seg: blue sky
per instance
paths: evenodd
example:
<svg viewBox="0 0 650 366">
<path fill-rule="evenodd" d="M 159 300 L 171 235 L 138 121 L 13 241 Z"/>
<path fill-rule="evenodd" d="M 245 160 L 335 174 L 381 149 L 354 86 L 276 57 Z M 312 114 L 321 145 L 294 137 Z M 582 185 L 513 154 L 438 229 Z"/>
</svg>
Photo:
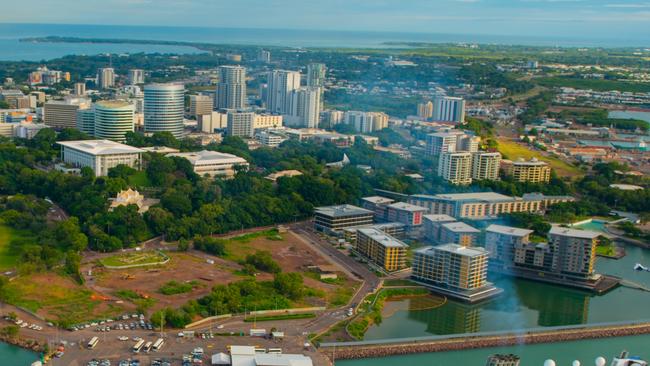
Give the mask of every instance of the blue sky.
<svg viewBox="0 0 650 366">
<path fill-rule="evenodd" d="M 442 33 L 541 36 L 566 36 L 586 38 L 646 38 L 650 29 L 650 0 L 317 0 L 68 0 L 3 0 L 0 22 L 64 23 L 87 24 L 156 25 L 260 28 L 332 29 Z"/>
</svg>

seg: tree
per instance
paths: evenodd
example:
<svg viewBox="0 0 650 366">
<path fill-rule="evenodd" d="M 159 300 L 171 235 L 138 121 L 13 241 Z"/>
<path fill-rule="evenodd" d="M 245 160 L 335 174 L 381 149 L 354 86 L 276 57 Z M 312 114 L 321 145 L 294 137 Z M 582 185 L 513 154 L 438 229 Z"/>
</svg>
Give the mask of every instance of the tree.
<svg viewBox="0 0 650 366">
<path fill-rule="evenodd" d="M 272 257 L 270 252 L 266 251 L 258 251 L 253 254 L 246 255 L 245 263 L 253 266 L 258 270 L 270 273 L 281 273 L 281 268 L 278 263 L 274 261 Z"/>
<path fill-rule="evenodd" d="M 67 251 L 65 259 L 65 269 L 66 273 L 73 277 L 78 283 L 83 283 L 83 277 L 80 272 L 81 255 L 79 253 L 71 251 Z"/>
<path fill-rule="evenodd" d="M 166 209 L 178 217 L 184 215 L 189 215 L 192 210 L 192 203 L 186 194 L 173 188 L 166 191 L 161 198 L 161 205 Z"/>
<path fill-rule="evenodd" d="M 281 294 L 295 301 L 300 300 L 302 297 L 304 292 L 303 289 L 303 280 L 302 276 L 298 273 L 277 273 L 274 277 L 274 286 L 278 291 Z"/>
</svg>

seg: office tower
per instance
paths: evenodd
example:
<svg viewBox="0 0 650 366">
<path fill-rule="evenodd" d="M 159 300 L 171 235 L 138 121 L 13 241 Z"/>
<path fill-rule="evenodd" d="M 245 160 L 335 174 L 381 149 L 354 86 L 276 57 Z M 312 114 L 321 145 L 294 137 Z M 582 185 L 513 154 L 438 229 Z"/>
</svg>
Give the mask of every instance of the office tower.
<svg viewBox="0 0 650 366">
<path fill-rule="evenodd" d="M 53 101 L 45 103 L 43 109 L 43 119 L 45 124 L 56 129 L 71 128 L 75 128 L 77 124 L 77 111 L 80 109 L 86 109 L 90 107 L 90 101 L 86 98 L 74 97 L 68 96 L 62 101 Z"/>
<path fill-rule="evenodd" d="M 99 68 L 97 75 L 97 87 L 101 89 L 105 89 L 112 88 L 115 84 L 115 74 L 113 68 Z"/>
<path fill-rule="evenodd" d="M 130 69 L 128 72 L 128 81 L 130 85 L 143 84 L 144 84 L 145 80 L 144 70 L 140 69 Z"/>
<path fill-rule="evenodd" d="M 290 114 L 290 102 L 292 90 L 293 91 L 300 88 L 300 73 L 296 71 L 274 70 L 268 74 L 267 86 L 266 105 L 267 110 L 272 113 L 283 114 Z"/>
<path fill-rule="evenodd" d="M 81 109 L 77 110 L 77 114 L 76 127 L 80 131 L 92 136 L 95 132 L 95 113 L 93 108 L 86 109 Z"/>
<path fill-rule="evenodd" d="M 307 68 L 307 86 L 324 88 L 325 81 L 327 68 L 326 68 L 325 64 L 319 63 L 310 63 Z"/>
<path fill-rule="evenodd" d="M 215 109 L 244 109 L 246 106 L 246 69 L 241 66 L 219 66 L 219 81 L 217 85 L 215 100 Z"/>
<path fill-rule="evenodd" d="M 430 101 L 427 102 L 418 104 L 417 109 L 417 116 L 423 119 L 428 119 L 432 118 L 433 114 L 433 103 Z"/>
<path fill-rule="evenodd" d="M 252 138 L 254 134 L 254 128 L 255 113 L 253 112 L 229 111 L 227 114 L 227 134 L 230 136 L 238 136 L 248 138 Z"/>
<path fill-rule="evenodd" d="M 94 136 L 100 139 L 105 139 L 120 142 L 124 142 L 126 133 L 134 131 L 134 106 L 130 103 L 123 101 L 100 101 L 95 104 L 95 129 Z"/>
<path fill-rule="evenodd" d="M 477 152 L 472 154 L 472 165 L 471 174 L 473 180 L 498 180 L 501 160 L 501 154 L 497 152 Z"/>
<path fill-rule="evenodd" d="M 457 143 L 458 134 L 449 132 L 437 132 L 439 133 L 428 134 L 426 137 L 426 146 L 425 153 L 426 155 L 438 158 L 444 153 L 451 152 L 455 152 Z"/>
<path fill-rule="evenodd" d="M 165 84 L 149 84 L 144 87 L 144 130 L 146 133 L 165 132 L 170 132 L 177 138 L 181 138 L 184 134 L 183 125 L 184 103 L 184 85 L 176 83 L 169 83 Z"/>
<path fill-rule="evenodd" d="M 452 184 L 461 185 L 470 184 L 472 180 L 471 176 L 472 160 L 472 154 L 468 152 L 448 152 L 441 155 L 438 168 L 438 175 Z"/>
<path fill-rule="evenodd" d="M 362 133 L 369 133 L 381 130 L 388 127 L 388 120 L 389 118 L 387 114 L 379 112 L 346 111 L 344 117 L 345 123 L 354 127 L 357 132 Z"/>
<path fill-rule="evenodd" d="M 414 252 L 411 278 L 417 282 L 421 283 L 435 291 L 466 302 L 474 302 L 494 296 L 503 292 L 487 281 L 488 259 L 488 252 L 480 247 L 466 247 L 456 244 L 444 244 L 436 247 L 424 247 Z"/>
<path fill-rule="evenodd" d="M 202 115 L 211 114 L 213 110 L 213 104 L 214 100 L 211 96 L 205 95 L 189 95 L 189 115 L 192 117 L 197 118 L 197 116 Z"/>
<path fill-rule="evenodd" d="M 520 182 L 543 183 L 550 182 L 551 169 L 548 163 L 533 158 L 528 161 L 520 158 L 516 161 L 502 160 L 501 166 L 505 174 L 511 176 L 516 181 Z"/>
<path fill-rule="evenodd" d="M 86 92 L 86 87 L 85 83 L 75 83 L 74 86 L 74 94 L 77 96 L 85 96 Z"/>
<path fill-rule="evenodd" d="M 318 125 L 320 118 L 320 99 L 321 93 L 319 88 L 304 87 L 292 91 L 289 96 L 289 110 L 286 116 L 286 124 L 297 127 L 314 128 L 318 127 Z"/>
<path fill-rule="evenodd" d="M 445 122 L 464 123 L 465 115 L 465 103 L 464 99 L 455 97 L 439 97 L 433 100 L 433 114 L 432 118 L 434 121 Z"/>
<path fill-rule="evenodd" d="M 257 61 L 259 62 L 266 63 L 270 63 L 271 59 L 271 52 L 267 50 L 261 49 L 260 49 L 257 56 Z"/>
</svg>

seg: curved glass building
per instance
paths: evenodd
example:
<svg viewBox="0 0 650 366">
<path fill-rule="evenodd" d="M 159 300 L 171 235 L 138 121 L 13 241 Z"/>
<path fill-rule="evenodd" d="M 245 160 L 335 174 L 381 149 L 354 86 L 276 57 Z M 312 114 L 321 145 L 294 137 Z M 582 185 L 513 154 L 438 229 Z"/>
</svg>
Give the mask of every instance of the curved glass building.
<svg viewBox="0 0 650 366">
<path fill-rule="evenodd" d="M 100 139 L 106 139 L 121 142 L 125 142 L 125 133 L 134 131 L 134 106 L 128 102 L 124 101 L 100 101 L 95 104 L 94 113 L 95 120 L 94 135 Z"/>
<path fill-rule="evenodd" d="M 144 87 L 144 129 L 145 133 L 149 133 L 162 132 L 166 131 L 171 133 L 177 138 L 183 137 L 184 131 L 183 127 L 184 105 L 184 85 L 176 83 L 169 83 L 165 84 L 149 84 Z"/>
</svg>

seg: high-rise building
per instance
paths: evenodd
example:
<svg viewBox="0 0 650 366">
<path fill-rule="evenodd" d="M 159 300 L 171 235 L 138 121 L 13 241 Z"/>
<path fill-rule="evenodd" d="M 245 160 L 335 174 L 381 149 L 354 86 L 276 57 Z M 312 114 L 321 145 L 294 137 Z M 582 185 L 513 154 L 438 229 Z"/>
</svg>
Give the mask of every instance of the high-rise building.
<svg viewBox="0 0 650 366">
<path fill-rule="evenodd" d="M 134 131 L 134 107 L 131 103 L 124 101 L 100 101 L 95 104 L 95 129 L 94 136 L 100 139 L 104 139 L 121 142 L 126 140 L 125 133 Z"/>
<path fill-rule="evenodd" d="M 433 102 L 429 101 L 425 103 L 419 103 L 417 107 L 417 116 L 423 119 L 428 119 L 432 118 L 433 114 Z"/>
<path fill-rule="evenodd" d="M 477 152 L 472 154 L 472 164 L 471 175 L 473 180 L 498 180 L 501 160 L 501 154 L 498 152 Z"/>
<path fill-rule="evenodd" d="M 102 68 L 98 69 L 97 76 L 97 87 L 101 89 L 106 89 L 114 87 L 115 83 L 115 73 L 113 68 L 107 67 L 109 68 Z"/>
<path fill-rule="evenodd" d="M 144 70 L 140 69 L 130 69 L 128 72 L 128 81 L 130 85 L 143 84 L 144 84 L 145 80 L 145 75 Z"/>
<path fill-rule="evenodd" d="M 84 98 L 68 96 L 62 101 L 51 101 L 44 104 L 43 111 L 43 119 L 45 124 L 56 129 L 71 128 L 75 128 L 77 124 L 77 111 L 80 109 L 86 109 L 90 107 L 91 103 L 87 98 Z"/>
<path fill-rule="evenodd" d="M 92 136 L 95 132 L 95 115 L 94 108 L 89 108 L 87 109 L 81 109 L 77 110 L 76 128 L 80 131 Z"/>
<path fill-rule="evenodd" d="M 464 133 L 459 135 L 458 136 L 456 146 L 456 151 L 462 151 L 474 153 L 479 151 L 479 147 L 481 139 L 480 137 Z"/>
<path fill-rule="evenodd" d="M 344 122 L 349 125 L 353 126 L 358 133 L 369 133 L 381 130 L 388 127 L 388 115 L 382 112 L 373 112 L 351 111 L 347 111 L 344 115 Z"/>
<path fill-rule="evenodd" d="M 277 70 L 268 73 L 267 88 L 267 93 L 265 102 L 267 110 L 272 113 L 283 114 L 290 114 L 291 109 L 290 106 L 291 93 L 295 90 L 300 88 L 300 81 L 301 77 L 300 73 L 296 71 Z"/>
<path fill-rule="evenodd" d="M 468 152 L 450 152 L 442 154 L 439 162 L 438 171 L 439 176 L 453 184 L 460 185 L 466 185 L 472 182 L 471 172 L 472 164 L 472 154 Z"/>
<path fill-rule="evenodd" d="M 231 111 L 227 112 L 227 134 L 230 136 L 237 136 L 241 137 L 252 138 L 254 134 L 254 128 L 255 112 Z"/>
<path fill-rule="evenodd" d="M 166 84 L 149 84 L 144 87 L 144 130 L 146 133 L 165 132 L 171 132 L 177 139 L 184 135 L 183 117 L 184 113 L 184 85 L 176 83 L 168 83 Z"/>
<path fill-rule="evenodd" d="M 325 81 L 327 69 L 325 64 L 319 63 L 310 63 L 307 68 L 307 86 L 314 87 L 324 88 Z"/>
<path fill-rule="evenodd" d="M 598 232 L 565 228 L 557 226 L 553 226 L 548 234 L 549 246 L 553 254 L 553 258 L 551 266 L 552 271 L 559 274 L 575 278 L 585 279 L 591 277 L 594 273 L 594 267 L 596 256 L 597 239 L 600 234 Z"/>
<path fill-rule="evenodd" d="M 514 180 L 519 182 L 544 183 L 550 181 L 551 169 L 548 163 L 532 158 L 531 160 L 527 161 L 520 159 L 516 161 L 502 160 L 501 167 L 506 175 L 510 175 Z"/>
<path fill-rule="evenodd" d="M 328 110 L 324 112 L 322 117 L 322 121 L 326 127 L 331 128 L 338 124 L 343 123 L 345 115 L 343 111 L 333 110 Z"/>
<path fill-rule="evenodd" d="M 455 152 L 457 143 L 458 135 L 457 133 L 447 132 L 439 132 L 435 133 L 429 134 L 426 137 L 426 143 L 425 154 L 432 157 L 439 158 L 442 154 L 450 152 Z"/>
<path fill-rule="evenodd" d="M 432 118 L 434 121 L 445 122 L 464 123 L 465 117 L 465 103 L 464 99 L 456 97 L 439 97 L 434 99 L 433 104 L 433 114 Z"/>
<path fill-rule="evenodd" d="M 78 96 L 85 96 L 86 92 L 86 87 L 85 83 L 81 83 L 75 83 L 74 86 L 74 94 Z"/>
<path fill-rule="evenodd" d="M 320 99 L 321 93 L 320 88 L 303 87 L 292 91 L 289 96 L 289 109 L 285 119 L 287 125 L 298 127 L 313 128 L 317 128 L 320 120 Z"/>
<path fill-rule="evenodd" d="M 439 293 L 467 302 L 474 302 L 489 298 L 503 292 L 487 281 L 488 259 L 488 252 L 480 247 L 467 247 L 456 244 L 444 244 L 436 247 L 424 247 L 414 252 L 411 278 L 415 281 L 424 285 Z"/>
<path fill-rule="evenodd" d="M 485 239 L 485 246 L 489 253 L 491 264 L 502 266 L 512 266 L 515 262 L 515 252 L 516 248 L 526 248 L 530 243 L 530 235 L 534 232 L 532 230 L 493 224 L 486 228 Z"/>
<path fill-rule="evenodd" d="M 259 62 L 266 63 L 270 63 L 271 59 L 271 52 L 267 50 L 261 49 L 258 51 L 257 60 Z"/>
<path fill-rule="evenodd" d="M 224 65 L 219 67 L 219 80 L 216 91 L 215 100 L 215 109 L 244 109 L 246 106 L 246 68 L 241 66 Z"/>
<path fill-rule="evenodd" d="M 389 272 L 400 270 L 406 267 L 406 254 L 408 249 L 408 245 L 378 229 L 370 227 L 371 228 L 358 228 L 357 233 L 356 248 L 357 252 L 385 270 Z"/>
<path fill-rule="evenodd" d="M 213 104 L 214 100 L 211 96 L 205 95 L 189 95 L 189 115 L 192 117 L 197 118 L 197 116 L 211 114 L 213 110 Z"/>
</svg>

